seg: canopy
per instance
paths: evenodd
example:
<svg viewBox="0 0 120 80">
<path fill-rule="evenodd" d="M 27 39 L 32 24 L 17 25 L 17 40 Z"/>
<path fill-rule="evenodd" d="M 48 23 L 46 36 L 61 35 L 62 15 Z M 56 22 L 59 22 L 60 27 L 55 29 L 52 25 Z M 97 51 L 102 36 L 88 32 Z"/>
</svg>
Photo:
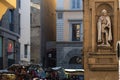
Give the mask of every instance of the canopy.
<svg viewBox="0 0 120 80">
<path fill-rule="evenodd" d="M 61 69 L 61 67 L 53 67 L 52 70 L 56 70 L 56 71 Z"/>
<path fill-rule="evenodd" d="M 65 69 L 65 71 L 70 72 L 84 72 L 84 69 Z"/>
<path fill-rule="evenodd" d="M 74 75 L 84 75 L 84 69 L 63 69 L 65 70 L 65 74 Z"/>
</svg>

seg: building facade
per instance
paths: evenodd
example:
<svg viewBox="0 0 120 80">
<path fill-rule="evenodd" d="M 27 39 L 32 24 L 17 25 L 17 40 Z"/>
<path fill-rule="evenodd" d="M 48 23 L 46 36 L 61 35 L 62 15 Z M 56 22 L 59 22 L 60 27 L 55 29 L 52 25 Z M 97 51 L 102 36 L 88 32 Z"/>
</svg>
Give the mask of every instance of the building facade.
<svg viewBox="0 0 120 80">
<path fill-rule="evenodd" d="M 12 9 L 16 8 L 16 0 L 8 0 L 10 1 L 6 0 L 2 0 L 4 1 L 0 1 L 0 5 L 1 9 L 0 10 L 0 21 L 2 17 L 5 13 L 7 9 Z"/>
<path fill-rule="evenodd" d="M 41 43 L 40 48 L 41 58 L 40 63 L 45 67 L 49 67 L 47 66 L 48 60 L 47 52 L 50 50 L 52 49 L 50 48 L 55 48 L 54 43 L 55 45 L 56 37 L 56 10 L 55 12 L 56 6 L 56 0 L 51 0 L 53 1 L 49 0 L 40 0 L 40 7 L 41 5 L 40 12 L 40 23 L 41 27 L 40 32 L 40 45 Z"/>
<path fill-rule="evenodd" d="M 118 74 L 119 70 L 118 66 L 119 64 L 118 58 L 117 49 L 116 45 L 120 45 L 118 44 L 117 44 L 120 39 L 120 35 L 119 14 L 120 16 L 119 11 L 118 0 L 92 0 L 94 1 L 88 0 L 84 0 L 84 51 L 84 66 L 85 74 L 84 72 L 85 78 L 84 76 L 85 80 L 119 80 Z M 104 22 L 105 21 L 106 21 L 105 23 Z M 105 26 L 103 25 L 105 24 Z M 106 24 L 107 23 L 107 26 Z"/>
<path fill-rule="evenodd" d="M 118 55 L 119 63 L 119 80 L 120 80 L 120 36 L 120 32 L 118 33 L 119 35 L 118 37 L 119 39 L 117 46 Z M 120 0 L 119 1 L 119 16 L 118 14 L 119 18 L 119 23 L 120 21 Z M 120 29 L 120 22 L 118 25 L 119 31 Z"/>
<path fill-rule="evenodd" d="M 18 16 L 19 14 L 20 28 L 20 35 L 21 35 L 19 40 L 20 42 L 20 62 L 25 63 L 23 62 L 27 63 L 25 62 L 29 63 L 30 61 L 30 45 L 31 47 L 30 42 L 30 0 L 19 0 L 19 6 L 18 4 L 19 8 L 19 12 Z"/>
<path fill-rule="evenodd" d="M 18 5 L 16 9 L 8 9 L 7 11 L 2 18 L 0 22 L 0 66 L 1 64 L 0 69 L 5 68 L 6 68 L 12 64 L 17 63 L 19 62 L 20 56 L 19 58 L 20 54 L 19 49 L 20 43 L 19 45 L 19 40 L 18 40 L 20 36 L 20 29 L 19 22 L 18 7 Z M 18 0 L 17 0 L 17 4 L 18 4 Z"/>
<path fill-rule="evenodd" d="M 56 49 L 57 53 L 57 66 L 60 66 L 64 68 L 74 69 L 78 69 L 83 68 L 82 63 L 82 57 L 83 51 L 82 53 L 83 45 L 83 4 L 82 0 L 57 0 L 56 3 L 57 3 L 56 10 L 56 45 L 57 51 Z"/>
<path fill-rule="evenodd" d="M 40 0 L 31 0 L 31 15 L 30 13 L 31 17 L 30 15 L 31 21 L 31 62 L 34 63 L 40 63 L 41 56 L 40 49 L 41 46 L 40 45 L 41 38 L 40 37 L 40 30 L 41 32 L 40 23 Z"/>
</svg>

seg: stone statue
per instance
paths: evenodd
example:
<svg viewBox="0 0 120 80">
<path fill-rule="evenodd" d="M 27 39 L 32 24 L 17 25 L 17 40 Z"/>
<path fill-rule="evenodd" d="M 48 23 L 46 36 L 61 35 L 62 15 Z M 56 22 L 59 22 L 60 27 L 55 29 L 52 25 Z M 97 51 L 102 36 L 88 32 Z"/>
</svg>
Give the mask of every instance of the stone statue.
<svg viewBox="0 0 120 80">
<path fill-rule="evenodd" d="M 108 16 L 107 11 L 108 10 L 104 9 L 102 11 L 102 15 L 98 18 L 97 27 L 98 33 L 98 37 L 97 41 L 99 45 L 104 46 L 112 46 L 110 44 L 112 40 L 112 36 L 111 27 L 111 23 L 110 16 Z"/>
</svg>

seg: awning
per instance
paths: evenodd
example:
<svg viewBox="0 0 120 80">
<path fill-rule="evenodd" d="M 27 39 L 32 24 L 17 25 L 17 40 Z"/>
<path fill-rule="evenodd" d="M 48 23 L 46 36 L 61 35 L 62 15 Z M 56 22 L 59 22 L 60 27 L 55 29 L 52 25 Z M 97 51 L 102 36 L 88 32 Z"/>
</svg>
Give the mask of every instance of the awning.
<svg viewBox="0 0 120 80">
<path fill-rule="evenodd" d="M 84 69 L 65 69 L 65 71 L 70 72 L 84 72 Z"/>
<path fill-rule="evenodd" d="M 2 17 L 5 13 L 7 9 L 12 9 L 16 8 L 16 0 L 0 0 L 0 21 Z"/>
<path fill-rule="evenodd" d="M 56 71 L 61 69 L 61 67 L 53 67 L 52 70 L 56 70 Z"/>
<path fill-rule="evenodd" d="M 63 69 L 65 70 L 65 74 L 74 75 L 84 75 L 84 69 Z"/>
</svg>

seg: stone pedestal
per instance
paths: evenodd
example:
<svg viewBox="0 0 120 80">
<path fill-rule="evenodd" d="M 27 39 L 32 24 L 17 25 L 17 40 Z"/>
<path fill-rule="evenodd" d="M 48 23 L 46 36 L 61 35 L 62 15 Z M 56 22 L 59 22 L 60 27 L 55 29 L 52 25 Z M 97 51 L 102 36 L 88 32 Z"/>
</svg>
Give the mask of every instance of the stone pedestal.
<svg viewBox="0 0 120 80">
<path fill-rule="evenodd" d="M 120 35 L 119 33 L 118 20 L 118 12 L 119 14 L 118 5 L 118 0 L 84 0 L 84 62 L 85 76 L 85 80 L 118 80 L 118 60 L 116 50 L 116 44 L 119 39 L 118 35 Z M 107 27 L 107 29 L 105 28 L 102 32 L 102 29 L 100 28 L 98 28 L 102 26 Z M 110 37 L 107 35 L 111 35 L 111 38 L 107 38 Z M 101 31 L 100 35 L 99 36 L 99 31 Z M 107 39 L 108 41 L 109 44 L 107 44 Z M 108 13 L 106 14 L 102 15 L 104 14 L 102 13 Z M 98 41 L 101 39 L 101 42 Z M 109 20 L 107 19 L 110 18 Z M 110 32 L 112 33 L 109 33 Z M 105 37 L 106 36 L 108 37 Z"/>
</svg>

